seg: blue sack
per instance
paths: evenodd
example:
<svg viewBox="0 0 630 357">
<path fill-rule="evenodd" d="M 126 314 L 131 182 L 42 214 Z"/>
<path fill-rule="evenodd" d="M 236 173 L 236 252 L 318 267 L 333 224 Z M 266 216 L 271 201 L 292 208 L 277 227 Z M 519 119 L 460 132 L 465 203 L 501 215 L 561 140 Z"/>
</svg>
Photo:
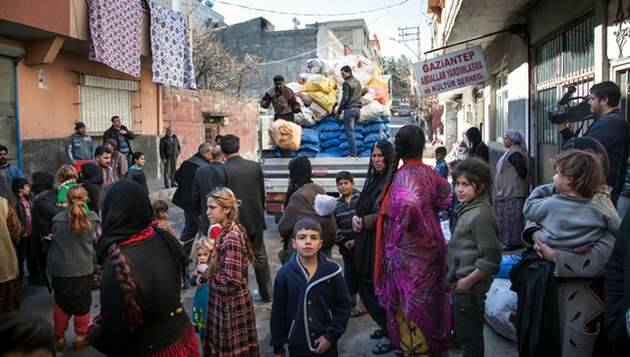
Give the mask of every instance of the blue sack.
<svg viewBox="0 0 630 357">
<path fill-rule="evenodd" d="M 342 142 L 340 139 L 335 138 L 336 139 L 326 140 L 328 141 L 323 141 L 319 144 L 322 149 L 331 148 L 339 146 Z"/>
<path fill-rule="evenodd" d="M 337 147 L 329 149 L 325 150 L 324 150 L 320 152 L 320 155 L 322 154 L 331 155 L 327 157 L 343 157 L 347 150 L 342 150 Z M 320 157 L 322 157 L 321 156 L 317 155 Z"/>
<path fill-rule="evenodd" d="M 503 255 L 501 261 L 500 265 L 500 269 L 495 278 L 503 278 L 508 279 L 510 278 L 509 274 L 513 267 L 521 261 L 521 256 L 517 255 Z"/>
<path fill-rule="evenodd" d="M 318 156 L 319 152 L 317 151 L 310 150 L 306 149 L 308 150 L 300 150 L 298 151 L 296 156 L 300 157 L 304 157 L 313 158 L 317 156 Z"/>
<path fill-rule="evenodd" d="M 339 146 L 338 145 L 339 149 L 347 150 L 349 149 L 349 145 L 347 141 L 342 142 Z"/>
<path fill-rule="evenodd" d="M 304 144 L 303 143 L 298 151 L 312 151 L 319 152 L 320 150 L 319 144 L 305 143 Z"/>
<path fill-rule="evenodd" d="M 384 134 L 378 133 L 374 133 L 367 135 L 363 141 L 364 145 L 366 143 L 370 143 L 372 144 L 380 140 L 386 139 L 386 137 Z"/>
<path fill-rule="evenodd" d="M 339 121 L 333 116 L 330 116 L 323 119 L 316 125 L 316 129 L 320 130 L 321 131 L 333 131 L 342 129 L 343 127 L 342 123 Z"/>
<path fill-rule="evenodd" d="M 359 152 L 358 156 L 361 157 L 370 157 L 371 155 L 371 151 L 369 148 L 368 150 L 364 150 Z"/>
<path fill-rule="evenodd" d="M 376 133 L 378 133 L 382 131 L 387 130 L 387 125 L 382 123 L 377 123 L 373 124 L 369 124 L 364 127 L 363 134 Z"/>
<path fill-rule="evenodd" d="M 307 143 L 314 144 L 319 144 L 320 140 L 319 133 L 319 131 L 314 129 L 309 129 L 303 128 L 302 131 L 301 143 L 303 144 Z"/>
<path fill-rule="evenodd" d="M 334 131 L 321 131 L 319 135 L 320 141 L 326 141 L 334 139 L 338 139 L 341 137 L 345 137 L 343 131 L 340 131 L 336 130 Z"/>
</svg>

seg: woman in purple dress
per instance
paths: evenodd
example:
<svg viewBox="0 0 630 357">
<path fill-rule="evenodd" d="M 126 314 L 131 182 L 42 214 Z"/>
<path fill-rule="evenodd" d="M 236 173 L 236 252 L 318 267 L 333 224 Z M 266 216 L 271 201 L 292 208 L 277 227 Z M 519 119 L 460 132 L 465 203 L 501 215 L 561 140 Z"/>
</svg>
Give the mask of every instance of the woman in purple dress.
<svg viewBox="0 0 630 357">
<path fill-rule="evenodd" d="M 394 173 L 382 201 L 378 218 L 374 276 L 376 294 L 387 315 L 388 332 L 393 346 L 406 355 L 424 356 L 444 349 L 450 332 L 450 320 L 449 288 L 446 282 L 447 268 L 446 245 L 437 216 L 439 211 L 447 209 L 450 204 L 450 185 L 430 167 L 422 163 L 422 154 L 425 144 L 425 137 L 422 129 L 416 126 L 405 126 L 398 131 L 395 140 L 396 157 L 403 160 L 403 166 L 396 170 L 398 160 L 394 162 Z"/>
</svg>

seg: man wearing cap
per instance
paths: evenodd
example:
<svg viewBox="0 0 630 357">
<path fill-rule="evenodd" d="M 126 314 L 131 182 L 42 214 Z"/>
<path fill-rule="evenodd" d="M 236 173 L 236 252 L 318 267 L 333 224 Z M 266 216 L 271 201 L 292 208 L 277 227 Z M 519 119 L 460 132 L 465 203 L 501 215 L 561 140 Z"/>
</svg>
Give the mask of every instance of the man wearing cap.
<svg viewBox="0 0 630 357">
<path fill-rule="evenodd" d="M 75 168 L 80 167 L 83 163 L 94 160 L 95 147 L 90 136 L 86 132 L 86 125 L 82 122 L 75 122 L 75 133 L 70 136 L 65 151 L 68 162 L 75 166 Z"/>
<path fill-rule="evenodd" d="M 288 87 L 284 85 L 284 79 L 281 75 L 277 75 L 273 78 L 274 86 L 265 93 L 260 103 L 261 107 L 267 109 L 271 105 L 273 105 L 274 113 L 274 120 L 278 119 L 282 119 L 294 122 L 294 113 L 300 113 L 301 109 L 293 91 Z"/>
</svg>

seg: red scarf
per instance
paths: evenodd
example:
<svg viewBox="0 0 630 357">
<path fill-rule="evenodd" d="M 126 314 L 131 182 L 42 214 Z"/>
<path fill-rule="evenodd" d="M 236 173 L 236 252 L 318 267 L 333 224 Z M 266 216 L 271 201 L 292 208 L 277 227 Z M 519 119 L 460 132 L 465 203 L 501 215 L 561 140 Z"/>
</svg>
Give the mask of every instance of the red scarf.
<svg viewBox="0 0 630 357">
<path fill-rule="evenodd" d="M 385 215 L 392 188 L 392 184 L 390 183 L 387 188 L 383 197 L 379 208 L 376 229 L 375 255 L 374 260 L 374 284 L 378 283 L 382 274 L 383 264 L 385 238 L 383 236 L 383 227 Z M 407 160 L 399 170 L 403 169 L 408 166 L 414 164 L 422 164 L 422 160 L 418 159 Z"/>
<path fill-rule="evenodd" d="M 153 227 L 150 226 L 132 235 L 127 239 L 119 243 L 119 247 L 122 247 L 136 244 L 149 239 L 152 237 L 155 231 L 154 231 Z"/>
</svg>

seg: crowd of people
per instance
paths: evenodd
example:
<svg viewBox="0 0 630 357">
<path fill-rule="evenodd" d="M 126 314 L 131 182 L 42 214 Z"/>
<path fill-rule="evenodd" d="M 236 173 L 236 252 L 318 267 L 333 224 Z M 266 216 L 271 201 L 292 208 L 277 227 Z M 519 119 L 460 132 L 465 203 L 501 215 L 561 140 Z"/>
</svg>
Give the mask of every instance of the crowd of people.
<svg viewBox="0 0 630 357">
<path fill-rule="evenodd" d="M 283 265 L 272 282 L 265 245 L 264 183 L 261 165 L 240 156 L 240 138 L 229 134 L 200 145 L 197 152 L 175 171 L 170 160 L 180 149 L 170 130 L 160 147 L 164 166 L 175 174 L 165 179 L 165 186 L 177 186 L 173 202 L 185 211 L 185 227 L 180 238 L 168 221 L 168 202 L 150 200 L 142 169 L 144 156 L 131 150 L 132 133 L 112 120 L 118 138 L 94 149 L 94 157 L 89 156 L 85 127 L 79 124 L 68 148 L 74 161 L 60 167 L 55 176 L 44 172 L 34 173 L 29 183 L 7 159 L 8 149 L 0 145 L 0 179 L 11 182 L 11 192 L 1 191 L 0 213 L 0 354 L 64 351 L 69 320 L 74 319 L 74 349 L 90 345 L 109 356 L 260 356 L 253 296 L 248 287 L 248 267 L 254 267 L 260 302 L 271 303 L 270 343 L 276 356 L 311 356 L 336 356 L 349 319 L 367 313 L 379 328 L 369 335 L 375 342 L 373 355 L 395 352 L 404 356 L 431 356 L 456 345 L 467 356 L 484 356 L 484 314 L 486 294 L 502 264 L 502 252 L 523 249 L 520 262 L 509 273 L 518 301 L 515 324 L 521 356 L 557 356 L 628 355 L 630 351 L 629 217 L 618 203 L 623 194 L 622 168 L 627 158 L 628 132 L 617 114 L 619 88 L 606 82 L 591 89 L 593 112 L 601 116 L 583 137 L 572 137 L 562 128 L 567 141 L 553 161 L 553 182 L 530 189 L 529 154 L 522 134 L 512 129 L 503 134 L 505 150 L 493 171 L 489 165 L 489 153 L 477 128 L 467 130 L 465 143 L 454 148 L 457 157 L 448 161 L 447 149 L 437 147 L 435 168 L 423 163 L 426 135 L 419 126 L 402 126 L 392 142 L 382 140 L 373 145 L 364 185 L 359 192 L 352 174 L 342 170 L 335 175 L 339 197 L 331 197 L 314 180 L 310 161 L 300 156 L 290 160 L 285 212 L 278 224 L 283 243 L 279 258 Z M 47 285 L 54 292 L 53 325 L 18 313 L 21 287 L 28 271 L 29 283 Z M 195 288 L 192 312 L 187 314 L 182 304 L 182 288 Z M 100 313 L 90 316 L 92 288 L 100 286 Z M 626 129 L 613 131 L 620 139 L 599 140 L 599 132 L 608 130 L 601 122 Z M 343 267 L 330 258 L 335 245 L 343 258 Z M 118 170 L 111 166 L 112 155 L 122 163 Z"/>
</svg>

